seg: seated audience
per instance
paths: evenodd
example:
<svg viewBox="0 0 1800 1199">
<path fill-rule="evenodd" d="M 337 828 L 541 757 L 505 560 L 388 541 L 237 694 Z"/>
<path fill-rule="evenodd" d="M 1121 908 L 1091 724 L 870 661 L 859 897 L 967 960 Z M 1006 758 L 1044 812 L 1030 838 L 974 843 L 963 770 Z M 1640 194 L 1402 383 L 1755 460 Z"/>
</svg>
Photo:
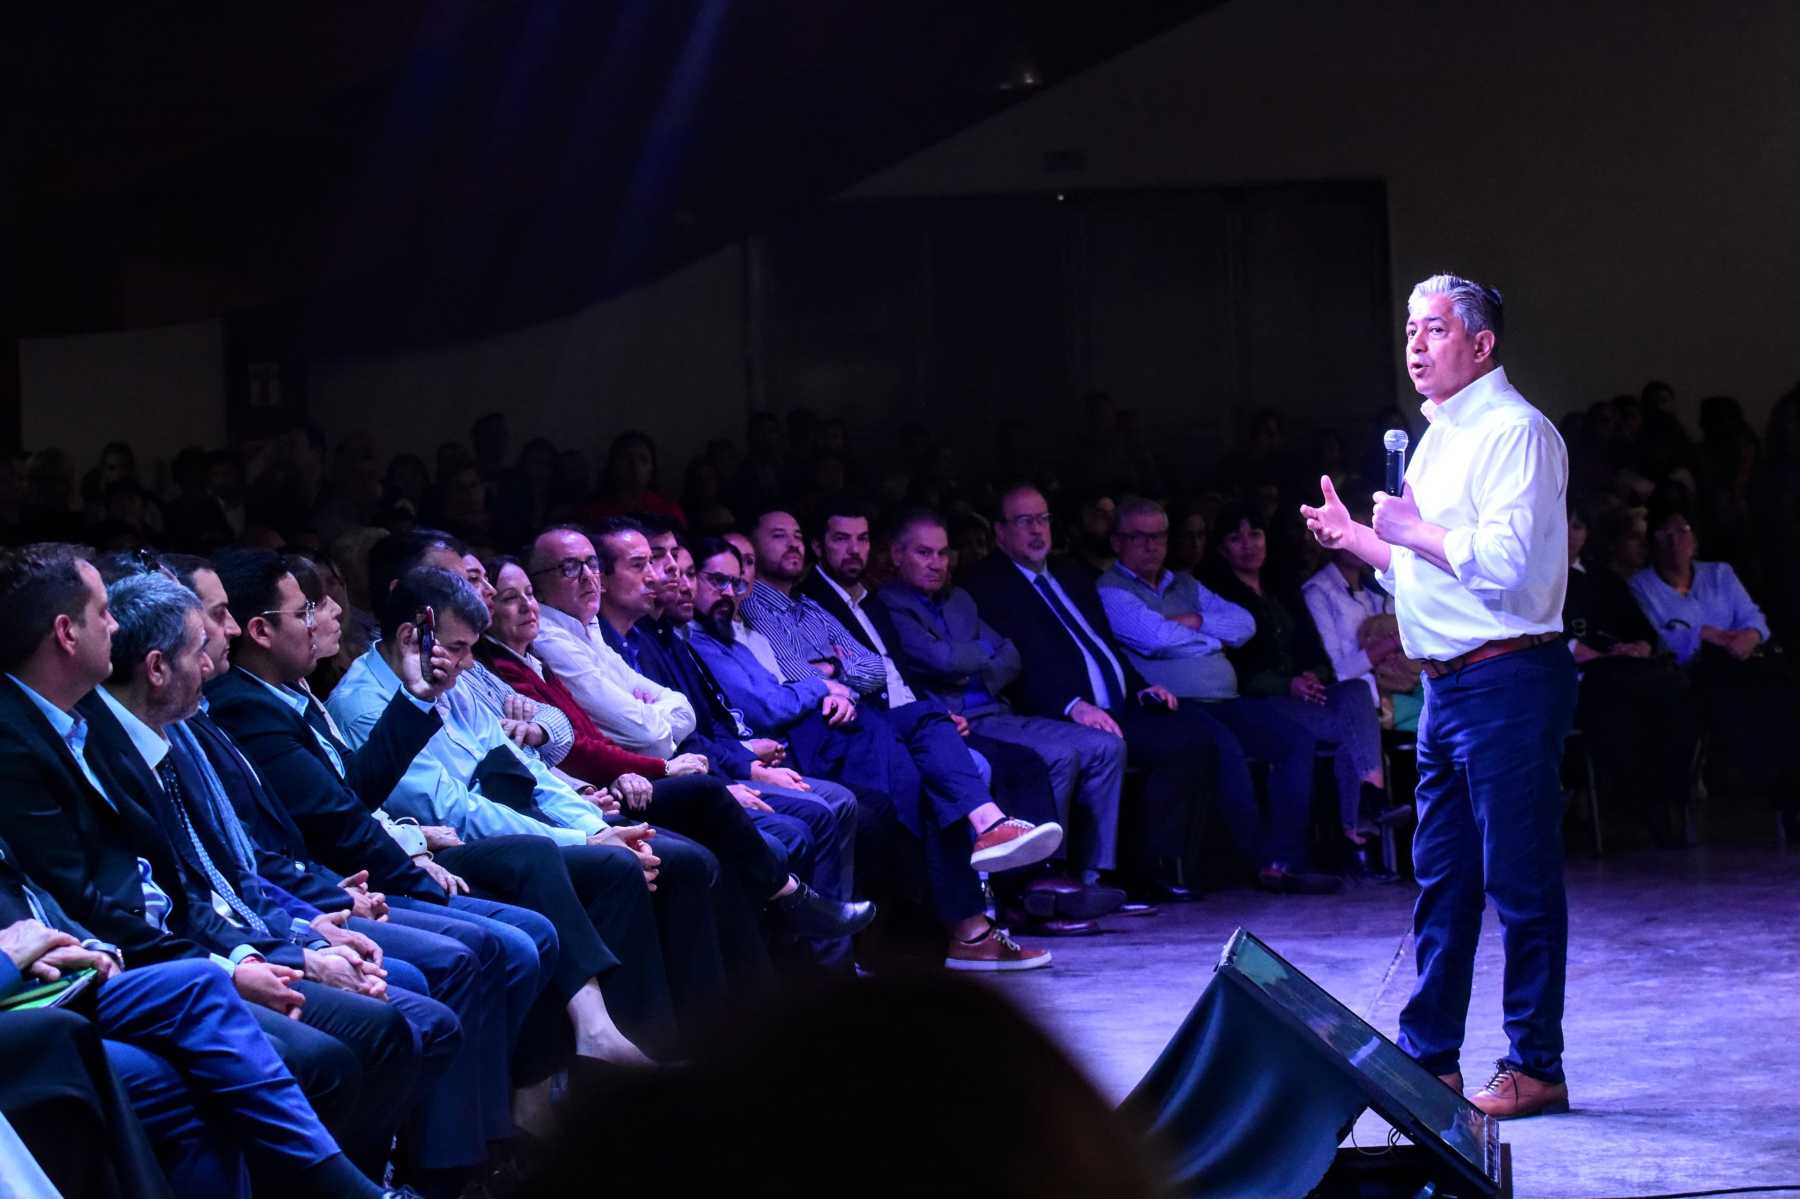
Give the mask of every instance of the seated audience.
<svg viewBox="0 0 1800 1199">
<path fill-rule="evenodd" d="M 1648 520 L 1652 564 L 1631 577 L 1630 590 L 1656 632 L 1658 645 L 1684 667 L 1700 698 L 1709 751 L 1709 779 L 1717 790 L 1762 793 L 1784 812 L 1783 820 L 1800 832 L 1800 768 L 1782 744 L 1797 698 L 1795 681 L 1785 655 L 1769 639 L 1770 629 L 1763 615 L 1728 563 L 1696 560 L 1697 538 L 1687 513 L 1678 506 L 1653 509 Z"/>
<path fill-rule="evenodd" d="M 1124 907 L 1125 894 L 1100 882 L 1117 867 L 1118 820 L 1125 759 L 1123 742 L 1108 733 L 1061 721 L 1017 714 L 1001 697 L 1021 669 L 1017 647 L 982 621 L 969 594 L 949 582 L 949 532 L 939 516 L 919 509 L 900 518 L 890 551 L 897 578 L 879 590 L 881 606 L 864 617 L 873 623 L 878 610 L 894 657 L 920 695 L 956 714 L 982 737 L 1023 746 L 1044 759 L 1050 773 L 1059 824 L 1072 830 L 1074 878 L 1039 877 L 1025 884 L 1021 900 L 1025 912 L 1041 920 L 1087 920 Z M 827 523 L 821 566 L 842 558 L 830 541 L 847 523 L 854 532 L 857 522 L 834 516 Z M 1133 903 L 1130 915 L 1147 911 L 1146 905 Z"/>
<path fill-rule="evenodd" d="M 829 681 L 808 668 L 800 677 L 786 678 L 769 638 L 739 621 L 739 597 L 750 593 L 745 559 L 733 542 L 708 537 L 697 543 L 696 618 L 690 641 L 704 667 L 754 736 L 780 741 L 799 732 L 815 733 L 804 743 L 793 742 L 798 765 L 852 786 L 860 803 L 871 799 L 863 818 L 879 828 L 882 816 L 897 821 L 911 847 L 905 858 L 920 863 L 931 909 L 948 934 L 945 964 L 950 969 L 1004 971 L 1040 968 L 1051 964 L 1049 951 L 1021 946 L 987 916 L 977 872 L 985 866 L 973 856 L 968 815 L 990 804 L 975 790 L 980 781 L 971 768 L 963 777 L 954 761 L 929 789 L 922 778 L 933 764 L 919 761 L 890 725 L 863 719 L 847 688 L 832 689 Z M 808 727 L 814 716 L 823 717 L 823 734 Z"/>
<path fill-rule="evenodd" d="M 1254 866 L 1257 885 L 1276 892 L 1323 892 L 1337 889 L 1339 880 L 1305 872 L 1306 807 L 1274 806 L 1266 820 L 1260 814 L 1243 747 L 1228 729 L 1195 704 L 1184 705 L 1171 689 L 1143 678 L 1115 638 L 1094 584 L 1076 566 L 1050 561 L 1051 517 L 1045 497 L 1033 486 L 1019 484 L 999 496 L 996 525 L 999 553 L 971 574 L 965 584 L 984 617 L 1019 648 L 1023 669 L 1010 690 L 1015 709 L 1041 717 L 1065 720 L 1124 739 L 1128 764 L 1145 770 L 1143 832 L 1123 847 L 1139 873 L 1151 873 L 1164 894 L 1181 895 L 1178 866 L 1187 856 L 1186 834 L 1191 810 L 1212 789 L 1239 853 Z"/>
<path fill-rule="evenodd" d="M 1684 831 L 1673 822 L 1686 813 L 1699 734 L 1695 708 L 1686 682 L 1667 656 L 1655 653 L 1656 634 L 1634 601 L 1627 583 L 1609 570 L 1589 571 L 1581 559 L 1589 528 L 1580 511 L 1571 510 L 1569 521 L 1570 570 L 1562 620 L 1579 673 L 1576 727 L 1584 732 L 1587 751 L 1610 790 L 1636 809 L 1657 845 L 1680 844 Z"/>
<path fill-rule="evenodd" d="M 402 666 L 406 685 L 356 752 L 303 681 L 320 657 L 336 653 L 337 617 L 326 597 L 311 600 L 278 555 L 265 551 L 232 551 L 214 559 L 233 621 L 241 627 L 230 671 L 208 683 L 209 716 L 247 757 L 271 799 L 247 824 L 258 841 L 341 875 L 362 915 L 380 915 L 379 907 L 410 909 L 479 923 L 516 948 L 515 928 L 531 941 L 550 975 L 547 992 L 566 1012 L 575 1033 L 575 1053 L 603 1060 L 638 1060 L 633 1040 L 672 1044 L 672 1015 L 650 906 L 637 860 L 622 855 L 581 862 L 572 873 L 559 849 L 536 836 L 490 837 L 470 845 L 449 827 L 399 825 L 380 806 L 442 722 L 434 702 L 455 677 L 452 657 L 440 647 L 432 656 L 428 674 L 413 661 Z M 609 1003 L 633 1034 L 629 1039 L 608 1014 Z"/>
<path fill-rule="evenodd" d="M 666 517 L 685 525 L 688 520 L 680 505 L 664 496 L 658 489 L 656 447 L 647 433 L 629 429 L 615 437 L 609 449 L 599 495 L 583 507 L 582 516 L 587 522 L 597 522 L 611 516 L 644 514 Z"/>
<path fill-rule="evenodd" d="M 349 1102 L 337 1105 L 330 1127 L 365 1174 L 378 1176 L 418 1075 L 418 1049 L 405 1017 L 386 1005 L 302 978 L 307 962 L 299 947 L 245 933 L 206 908 L 191 906 L 163 824 L 120 783 L 117 771 L 130 764 L 88 752 L 89 712 L 79 707 L 113 671 L 115 624 L 98 571 L 70 545 L 41 545 L 0 554 L 0 668 L 0 795 L 0 832 L 33 882 L 50 894 L 70 919 L 118 950 L 134 969 L 159 963 L 213 959 L 256 1010 L 258 1022 L 310 1094 L 329 1094 L 341 1086 L 345 1070 L 361 1075 Z M 180 631 L 184 679 L 196 686 L 205 666 L 198 621 Z M 175 646 L 156 646 L 156 675 L 173 679 Z M 148 677 L 148 653 L 131 668 L 140 680 Z M 130 645 L 119 647 L 120 661 L 133 655 Z"/>
<path fill-rule="evenodd" d="M 1402 653 L 1392 597 L 1379 587 L 1370 568 L 1348 550 L 1328 552 L 1325 564 L 1301 585 L 1300 594 L 1334 674 L 1339 680 L 1362 679 L 1382 713 L 1382 726 L 1409 732 L 1415 731 L 1424 700 L 1419 666 Z M 1351 515 L 1365 524 L 1369 516 L 1366 506 Z"/>
<path fill-rule="evenodd" d="M 1365 684 L 1357 679 L 1337 680 L 1311 621 L 1294 619 L 1290 606 L 1265 585 L 1266 533 L 1262 517 L 1250 507 L 1230 504 L 1220 512 L 1208 583 L 1217 594 L 1247 610 L 1255 621 L 1255 635 L 1229 651 L 1242 693 L 1306 729 L 1317 742 L 1335 747 L 1333 761 L 1341 820 L 1348 836 L 1359 838 L 1365 808 L 1377 812 L 1385 805 L 1379 719 Z"/>
</svg>

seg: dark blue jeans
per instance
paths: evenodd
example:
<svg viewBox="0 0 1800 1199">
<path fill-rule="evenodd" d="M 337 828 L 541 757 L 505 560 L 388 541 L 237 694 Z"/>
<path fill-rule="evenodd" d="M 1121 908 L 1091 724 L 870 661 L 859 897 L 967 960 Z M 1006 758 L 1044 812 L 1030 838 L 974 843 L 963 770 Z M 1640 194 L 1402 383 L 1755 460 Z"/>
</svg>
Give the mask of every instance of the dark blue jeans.
<svg viewBox="0 0 1800 1199">
<path fill-rule="evenodd" d="M 1576 700 L 1576 675 L 1567 645 L 1558 640 L 1533 649 L 1506 654 L 1425 683 L 1425 701 L 1418 731 L 1418 823 L 1412 851 L 1420 891 L 1413 915 L 1418 982 L 1400 1017 L 1400 1046 L 1434 1074 L 1458 1071 L 1485 899 L 1492 901 L 1502 926 L 1504 952 L 1504 1024 L 1511 1046 L 1505 1063 L 1543 1081 L 1562 1082 L 1562 1032 L 1568 929 L 1563 873 L 1561 759 Z"/>
</svg>

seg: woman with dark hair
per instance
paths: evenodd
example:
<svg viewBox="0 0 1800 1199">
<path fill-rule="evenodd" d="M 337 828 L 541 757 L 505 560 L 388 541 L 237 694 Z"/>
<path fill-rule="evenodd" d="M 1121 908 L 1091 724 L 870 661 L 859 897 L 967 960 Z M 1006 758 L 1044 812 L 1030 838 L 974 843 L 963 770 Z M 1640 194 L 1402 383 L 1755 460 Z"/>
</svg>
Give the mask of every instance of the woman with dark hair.
<svg viewBox="0 0 1800 1199">
<path fill-rule="evenodd" d="M 1265 585 L 1263 572 L 1267 557 L 1267 527 L 1255 505 L 1236 503 L 1222 507 L 1214 525 L 1213 552 L 1206 571 L 1206 585 L 1221 597 L 1248 610 L 1257 624 L 1252 638 L 1227 652 L 1238 676 L 1240 695 L 1273 707 L 1321 741 L 1334 745 L 1334 774 L 1339 792 L 1340 815 L 1347 838 L 1358 845 L 1363 841 L 1363 791 L 1369 788 L 1371 805 L 1381 803 L 1383 782 L 1379 716 L 1361 679 L 1337 680 L 1310 617 L 1298 599 L 1286 602 Z"/>
<path fill-rule="evenodd" d="M 638 430 L 628 430 L 616 436 L 609 448 L 600 494 L 582 510 L 584 519 L 596 523 L 610 516 L 643 514 L 666 517 L 685 527 L 687 518 L 680 505 L 661 494 L 657 488 L 657 454 L 655 444 L 648 434 Z"/>
<path fill-rule="evenodd" d="M 1701 698 L 1709 748 L 1709 781 L 1715 788 L 1768 794 L 1783 810 L 1783 820 L 1800 832 L 1800 763 L 1785 746 L 1791 714 L 1800 700 L 1787 660 L 1771 642 L 1768 623 L 1729 563 L 1697 560 L 1697 538 L 1686 508 L 1672 504 L 1653 508 L 1648 522 L 1652 564 L 1631 578 L 1630 589 L 1657 634 L 1659 645 L 1683 665 Z"/>
</svg>

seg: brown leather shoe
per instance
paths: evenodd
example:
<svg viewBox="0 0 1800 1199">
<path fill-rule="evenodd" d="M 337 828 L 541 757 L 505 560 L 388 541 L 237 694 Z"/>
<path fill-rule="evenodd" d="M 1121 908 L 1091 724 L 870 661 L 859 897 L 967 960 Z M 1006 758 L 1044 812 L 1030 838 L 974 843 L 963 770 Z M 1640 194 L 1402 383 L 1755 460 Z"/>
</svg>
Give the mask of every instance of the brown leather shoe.
<svg viewBox="0 0 1800 1199">
<path fill-rule="evenodd" d="M 1458 1071 L 1450 1074 L 1441 1074 L 1436 1077 L 1459 1095 L 1463 1094 L 1464 1082 L 1462 1073 Z"/>
<path fill-rule="evenodd" d="M 1024 948 L 1011 939 L 1006 930 L 991 923 L 987 934 L 973 943 L 951 938 L 946 954 L 945 965 L 949 969 L 967 971 L 1018 971 L 1046 967 L 1052 963 L 1049 950 Z"/>
<path fill-rule="evenodd" d="M 1059 824 L 1050 821 L 1039 825 L 1008 816 L 997 821 L 975 839 L 971 856 L 971 868 L 992 874 L 1013 870 L 1038 863 L 1049 857 L 1062 842 L 1063 830 Z"/>
<path fill-rule="evenodd" d="M 1567 1083 L 1549 1083 L 1530 1076 L 1500 1060 L 1494 1075 L 1469 1101 L 1494 1119 L 1516 1119 L 1542 1114 L 1564 1113 L 1570 1110 Z"/>
</svg>

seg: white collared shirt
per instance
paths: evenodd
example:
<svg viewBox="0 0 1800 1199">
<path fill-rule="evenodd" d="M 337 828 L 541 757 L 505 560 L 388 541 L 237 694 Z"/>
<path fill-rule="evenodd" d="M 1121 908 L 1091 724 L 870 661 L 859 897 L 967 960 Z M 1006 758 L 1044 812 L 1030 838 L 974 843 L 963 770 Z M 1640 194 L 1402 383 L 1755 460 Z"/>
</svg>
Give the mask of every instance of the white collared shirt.
<svg viewBox="0 0 1800 1199">
<path fill-rule="evenodd" d="M 1037 587 L 1037 580 L 1042 578 L 1064 606 L 1081 630 L 1105 656 L 1105 663 L 1096 660 L 1078 638 L 1070 637 L 1084 659 L 1091 689 L 1097 703 L 1111 692 L 1119 704 L 1125 703 L 1127 686 L 1123 670 L 1104 641 L 1087 621 L 1078 607 L 1049 569 L 1035 570 L 1014 560 L 1014 565 L 1032 586 L 1034 593 L 1043 598 Z M 1064 708 L 1065 717 L 1085 697 L 1076 696 Z M 1110 672 L 1113 681 L 1109 686 L 1106 672 Z M 1046 598 L 1045 602 L 1055 614 L 1055 609 Z M 1058 623 L 1065 623 L 1061 615 L 1057 614 Z"/>
<path fill-rule="evenodd" d="M 886 694 L 890 708 L 898 708 L 915 702 L 917 697 L 906 683 L 897 668 L 890 651 L 873 622 L 863 609 L 862 602 L 870 597 L 865 587 L 862 599 L 854 597 L 821 569 L 818 574 L 845 602 L 875 649 L 880 655 L 886 674 Z"/>
<path fill-rule="evenodd" d="M 1423 520 L 1447 529 L 1443 547 L 1454 576 L 1405 548 L 1393 546 L 1390 567 L 1378 577 L 1393 597 L 1403 646 L 1408 657 L 1442 661 L 1455 658 L 1493 640 L 1560 631 L 1568 568 L 1566 498 L 1569 471 L 1567 451 L 1555 425 L 1509 384 L 1503 368 L 1494 368 L 1442 403 L 1427 400 L 1421 408 L 1430 425 L 1405 471 Z"/>
<path fill-rule="evenodd" d="M 607 643 L 595 619 L 585 624 L 545 603 L 540 609 L 540 627 L 532 649 L 556 675 L 602 732 L 629 750 L 664 758 L 672 757 L 676 746 L 695 730 L 697 719 L 692 705 L 682 693 L 663 686 L 632 669 Z"/>
</svg>

